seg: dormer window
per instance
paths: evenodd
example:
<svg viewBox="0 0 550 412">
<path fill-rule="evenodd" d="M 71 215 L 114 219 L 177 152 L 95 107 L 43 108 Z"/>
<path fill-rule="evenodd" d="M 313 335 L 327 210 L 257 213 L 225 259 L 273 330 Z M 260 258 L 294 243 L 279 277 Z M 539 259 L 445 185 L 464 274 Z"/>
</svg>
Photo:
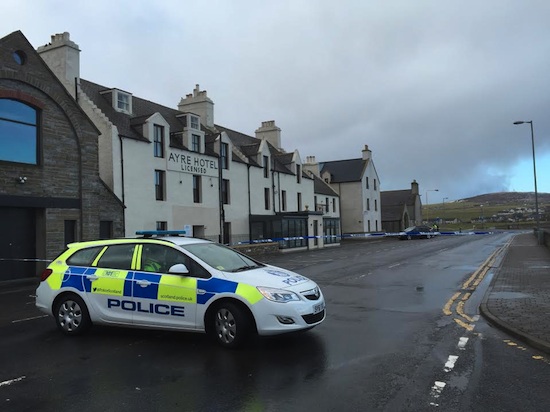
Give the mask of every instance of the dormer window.
<svg viewBox="0 0 550 412">
<path fill-rule="evenodd" d="M 192 137 L 191 147 L 191 151 L 196 152 L 200 152 L 201 144 L 201 137 L 198 135 L 193 134 Z"/>
<path fill-rule="evenodd" d="M 127 93 L 121 91 L 117 91 L 116 96 L 116 110 L 124 113 L 131 114 L 132 110 L 131 101 L 131 95 Z"/>
<path fill-rule="evenodd" d="M 200 125 L 199 118 L 196 116 L 191 115 L 190 118 L 190 127 L 193 129 L 199 130 L 200 129 Z"/>
</svg>

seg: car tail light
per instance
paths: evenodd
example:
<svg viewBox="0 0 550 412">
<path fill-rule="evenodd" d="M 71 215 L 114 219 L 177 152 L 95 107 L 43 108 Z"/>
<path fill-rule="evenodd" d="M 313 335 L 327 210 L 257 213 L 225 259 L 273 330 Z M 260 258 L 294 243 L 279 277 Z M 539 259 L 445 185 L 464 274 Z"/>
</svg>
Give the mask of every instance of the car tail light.
<svg viewBox="0 0 550 412">
<path fill-rule="evenodd" d="M 48 268 L 49 269 L 46 269 L 42 272 L 40 280 L 43 281 L 45 281 L 53 272 L 53 270 Z"/>
</svg>

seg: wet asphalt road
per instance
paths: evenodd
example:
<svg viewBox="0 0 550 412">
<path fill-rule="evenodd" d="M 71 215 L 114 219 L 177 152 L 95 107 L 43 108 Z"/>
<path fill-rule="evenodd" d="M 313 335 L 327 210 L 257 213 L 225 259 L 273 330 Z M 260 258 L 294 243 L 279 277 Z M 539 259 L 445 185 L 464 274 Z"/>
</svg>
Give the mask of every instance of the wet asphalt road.
<svg viewBox="0 0 550 412">
<path fill-rule="evenodd" d="M 33 287 L 0 289 L 0 410 L 13 411 L 306 411 L 425 411 L 550 410 L 550 363 L 533 350 L 515 343 L 477 317 L 479 304 L 493 273 L 492 267 L 461 307 L 467 321 L 459 325 L 457 312 L 447 315 L 444 310 L 450 299 L 464 284 L 513 235 L 505 233 L 485 236 L 440 237 L 435 239 L 410 241 L 384 240 L 348 243 L 338 248 L 270 257 L 267 262 L 305 274 L 319 283 L 327 301 L 327 319 L 322 325 L 308 332 L 289 336 L 256 339 L 240 351 L 221 349 L 201 334 L 164 332 L 96 327 L 84 337 L 68 338 L 56 331 L 53 319 L 44 317 L 34 308 Z"/>
</svg>

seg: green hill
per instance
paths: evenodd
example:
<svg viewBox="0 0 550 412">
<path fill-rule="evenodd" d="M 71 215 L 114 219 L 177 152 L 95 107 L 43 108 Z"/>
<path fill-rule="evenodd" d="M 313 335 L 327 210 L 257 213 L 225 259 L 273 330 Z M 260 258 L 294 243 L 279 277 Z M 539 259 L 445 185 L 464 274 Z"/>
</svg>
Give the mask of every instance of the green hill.
<svg viewBox="0 0 550 412">
<path fill-rule="evenodd" d="M 424 217 L 428 213 L 431 222 L 438 218 L 442 229 L 448 228 L 454 230 L 460 228 L 464 229 L 471 228 L 531 228 L 535 226 L 535 199 L 534 192 L 501 192 L 497 193 L 485 194 L 454 201 L 437 204 L 424 205 Z M 538 193 L 538 203 L 541 226 L 548 227 L 550 218 L 550 193 Z"/>
</svg>

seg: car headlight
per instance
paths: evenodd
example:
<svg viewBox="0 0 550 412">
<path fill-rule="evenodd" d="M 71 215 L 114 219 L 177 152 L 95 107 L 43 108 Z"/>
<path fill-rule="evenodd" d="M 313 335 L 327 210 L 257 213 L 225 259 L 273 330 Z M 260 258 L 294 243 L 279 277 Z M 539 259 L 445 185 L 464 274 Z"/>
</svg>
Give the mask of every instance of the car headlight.
<svg viewBox="0 0 550 412">
<path fill-rule="evenodd" d="M 276 302 L 284 303 L 292 301 L 301 301 L 300 297 L 296 293 L 282 289 L 277 289 L 265 287 L 257 287 L 260 293 L 267 299 Z"/>
</svg>

